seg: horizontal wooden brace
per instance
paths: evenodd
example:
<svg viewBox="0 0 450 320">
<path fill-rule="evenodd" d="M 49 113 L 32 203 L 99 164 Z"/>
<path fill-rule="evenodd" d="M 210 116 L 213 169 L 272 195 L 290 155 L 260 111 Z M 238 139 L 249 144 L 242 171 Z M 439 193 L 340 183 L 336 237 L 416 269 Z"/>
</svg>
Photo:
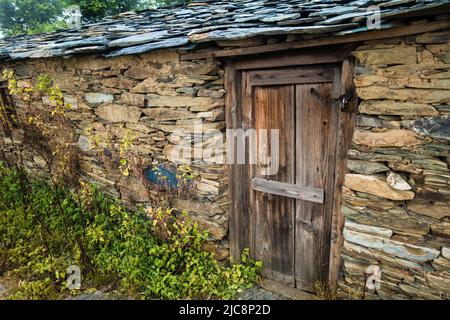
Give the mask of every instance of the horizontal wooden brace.
<svg viewBox="0 0 450 320">
<path fill-rule="evenodd" d="M 265 193 L 273 194 L 283 196 L 316 203 L 324 203 L 324 190 L 317 188 L 310 188 L 302 187 L 297 185 L 264 179 L 262 178 L 256 177 L 252 179 L 252 186 L 253 190 Z"/>
</svg>

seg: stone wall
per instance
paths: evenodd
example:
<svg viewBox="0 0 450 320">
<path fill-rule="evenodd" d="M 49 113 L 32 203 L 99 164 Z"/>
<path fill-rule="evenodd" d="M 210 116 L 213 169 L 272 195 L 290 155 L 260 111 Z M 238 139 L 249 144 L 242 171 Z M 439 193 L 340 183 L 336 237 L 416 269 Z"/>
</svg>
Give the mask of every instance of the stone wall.
<svg viewBox="0 0 450 320">
<path fill-rule="evenodd" d="M 448 298 L 450 293 L 450 128 L 450 46 L 447 33 L 436 33 L 385 41 L 368 42 L 354 52 L 359 62 L 355 71 L 355 81 L 361 102 L 351 149 L 348 154 L 348 172 L 345 183 L 342 210 L 345 216 L 342 278 L 338 286 L 345 293 L 355 298 L 364 286 L 364 273 L 371 264 L 379 266 L 382 272 L 380 289 L 366 294 L 368 298 L 396 299 L 423 298 L 431 299 Z M 112 148 L 119 148 L 120 141 L 129 130 L 135 138 L 132 149 L 144 165 L 168 164 L 171 169 L 186 158 L 174 156 L 173 149 L 202 135 L 203 157 L 196 158 L 192 167 L 196 176 L 190 199 L 174 199 L 176 209 L 186 209 L 203 227 L 208 229 L 214 244 L 211 248 L 221 257 L 227 256 L 228 208 L 229 204 L 226 167 L 222 163 L 223 137 L 220 133 L 225 127 L 223 71 L 218 61 L 207 59 L 181 62 L 176 51 L 163 50 L 147 54 L 109 59 L 92 56 L 64 59 L 44 59 L 19 62 L 9 65 L 24 83 L 35 80 L 39 74 L 49 74 L 63 90 L 65 99 L 75 107 L 68 114 L 77 127 L 81 171 L 84 178 L 99 184 L 110 194 L 136 204 L 149 205 L 148 200 L 157 197 L 157 193 L 138 175 L 124 176 L 117 167 L 106 160 Z M 33 173 L 40 174 L 46 170 L 45 160 L 36 152 L 22 147 L 23 132 L 14 132 L 14 139 L 4 138 L 0 143 L 8 158 L 15 152 L 21 155 L 27 168 Z M 93 137 L 100 137 L 101 150 L 91 149 Z M 243 44 L 253 43 L 251 39 Z"/>
<path fill-rule="evenodd" d="M 345 242 L 342 253 L 344 278 L 340 283 L 340 288 L 351 295 L 361 292 L 364 286 L 364 273 L 371 264 L 381 268 L 381 289 L 366 294 L 367 298 L 396 299 L 429 299 L 450 298 L 450 85 L 450 45 L 447 32 L 366 43 L 354 52 L 358 62 L 355 72 L 355 82 L 360 102 L 352 146 L 348 154 L 348 172 L 345 183 L 342 209 L 346 218 L 344 233 Z"/>
<path fill-rule="evenodd" d="M 177 209 L 186 209 L 199 224 L 210 231 L 210 237 L 216 244 L 215 249 L 220 259 L 228 254 L 226 235 L 228 231 L 228 206 L 226 169 L 214 151 L 224 147 L 220 130 L 225 129 L 223 73 L 219 62 L 211 60 L 180 61 L 177 51 L 163 50 L 147 54 L 109 59 L 93 56 L 64 59 L 44 59 L 16 62 L 5 66 L 14 70 L 21 86 L 27 86 L 29 82 L 35 82 L 39 75 L 47 74 L 60 86 L 66 102 L 72 104 L 72 110 L 66 114 L 75 124 L 80 152 L 80 166 L 82 178 L 99 184 L 106 192 L 136 205 L 149 205 L 150 199 L 154 199 L 153 205 L 158 205 L 158 188 L 154 188 L 139 174 L 123 175 L 116 160 L 111 158 L 112 149 L 119 150 L 121 141 L 126 134 L 134 140 L 130 150 L 139 160 L 143 169 L 149 165 L 165 164 L 168 170 L 175 171 L 177 165 L 190 156 L 185 154 L 183 159 L 177 159 L 173 152 L 174 147 L 182 142 L 186 145 L 203 134 L 204 155 L 210 145 L 214 147 L 208 156 L 197 157 L 191 166 L 195 177 L 193 185 L 184 199 L 175 199 L 173 205 Z M 23 131 L 13 131 L 13 139 L 6 137 L 0 140 L 1 148 L 10 160 L 21 159 L 28 170 L 35 174 L 43 175 L 47 169 L 45 160 L 38 151 L 23 146 Z M 16 109 L 21 111 L 21 102 L 16 100 Z M 100 147 L 94 147 L 93 138 Z"/>
</svg>

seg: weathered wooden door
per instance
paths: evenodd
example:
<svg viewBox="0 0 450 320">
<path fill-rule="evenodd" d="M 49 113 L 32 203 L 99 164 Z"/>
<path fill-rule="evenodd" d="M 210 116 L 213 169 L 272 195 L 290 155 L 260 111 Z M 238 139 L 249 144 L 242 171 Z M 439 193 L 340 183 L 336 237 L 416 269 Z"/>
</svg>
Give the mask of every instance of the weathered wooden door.
<svg viewBox="0 0 450 320">
<path fill-rule="evenodd" d="M 242 203 L 240 207 L 246 223 L 245 238 L 254 258 L 264 263 L 263 276 L 291 287 L 312 290 L 316 281 L 326 282 L 329 269 L 331 224 L 334 188 L 335 159 L 338 129 L 338 105 L 335 100 L 339 92 L 338 69 L 332 66 L 319 66 L 269 70 L 255 70 L 242 72 L 242 129 L 255 131 L 255 136 L 247 151 L 246 163 L 242 168 Z"/>
</svg>

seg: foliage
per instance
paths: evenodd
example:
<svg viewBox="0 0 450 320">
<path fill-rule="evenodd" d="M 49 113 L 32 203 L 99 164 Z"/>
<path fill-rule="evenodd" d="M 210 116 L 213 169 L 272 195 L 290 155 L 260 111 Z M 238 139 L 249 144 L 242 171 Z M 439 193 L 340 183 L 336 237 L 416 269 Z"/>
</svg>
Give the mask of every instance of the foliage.
<svg viewBox="0 0 450 320">
<path fill-rule="evenodd" d="M 162 6 L 183 4 L 190 2 L 187 0 L 48 0 L 44 1 L 40 0 L 0 0 L 0 27 L 7 35 L 30 34 L 36 34 L 50 32 L 60 29 L 64 29 L 68 26 L 61 18 L 63 9 L 71 5 L 76 5 L 80 7 L 83 23 L 89 23 L 96 22 L 108 16 L 118 14 L 126 11 L 150 8 Z"/>
<path fill-rule="evenodd" d="M 197 225 L 189 221 L 185 214 L 177 218 L 170 210 L 153 210 L 130 212 L 116 201 L 102 194 L 93 186 L 83 183 L 80 189 L 76 191 L 46 182 L 29 179 L 24 172 L 0 165 L 0 247 L 3 251 L 3 268 L 21 279 L 20 285 L 10 298 L 15 299 L 48 299 L 57 298 L 70 293 L 66 283 L 68 265 L 79 265 L 83 276 L 82 288 L 87 289 L 104 284 L 113 284 L 121 291 L 137 298 L 187 299 L 200 298 L 208 299 L 231 298 L 240 290 L 250 287 L 257 279 L 257 273 L 260 263 L 251 261 L 248 257 L 248 251 L 243 252 L 241 263 L 226 267 L 214 259 L 213 255 L 202 250 L 208 234 L 198 231 Z"/>
<path fill-rule="evenodd" d="M 77 156 L 75 149 L 75 144 L 76 140 L 75 131 L 71 122 L 66 116 L 66 112 L 71 110 L 72 106 L 64 101 L 63 94 L 58 86 L 54 84 L 51 78 L 46 75 L 42 75 L 38 76 L 37 83 L 33 84 L 25 81 L 18 81 L 15 77 L 14 72 L 4 68 L 2 74 L 2 78 L 8 81 L 8 87 L 10 94 L 14 96 L 16 101 L 20 101 L 22 108 L 21 113 L 23 117 L 10 119 L 13 123 L 8 124 L 8 126 L 20 127 L 23 131 L 25 136 L 22 140 L 30 149 L 34 149 L 38 153 L 43 153 L 42 155 L 46 161 L 53 181 L 64 182 L 68 184 L 72 184 L 76 181 L 78 165 Z M 3 114 L 4 110 L 0 110 L 3 127 L 7 126 L 3 122 L 9 119 Z M 21 163 L 21 161 L 16 161 L 16 163 Z M 9 138 L 13 139 L 12 134 Z"/>
<path fill-rule="evenodd" d="M 107 16 L 115 15 L 117 14 L 135 9 L 141 4 L 141 0 L 75 0 L 68 0 L 70 4 L 79 6 L 81 10 L 83 21 L 90 23 L 91 22 L 95 22 Z"/>
<path fill-rule="evenodd" d="M 38 0 L 0 0 L 0 27 L 6 34 L 13 35 L 27 33 L 31 34 L 52 31 L 59 27 L 63 27 L 64 25 L 58 25 L 57 20 L 58 15 L 62 12 L 64 2 L 60 0 L 48 0 L 44 1 Z"/>
</svg>

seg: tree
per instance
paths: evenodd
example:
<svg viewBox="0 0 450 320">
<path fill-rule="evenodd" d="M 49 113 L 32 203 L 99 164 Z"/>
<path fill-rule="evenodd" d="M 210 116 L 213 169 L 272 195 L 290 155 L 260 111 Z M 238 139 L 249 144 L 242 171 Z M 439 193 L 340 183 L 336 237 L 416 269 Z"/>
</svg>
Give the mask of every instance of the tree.
<svg viewBox="0 0 450 320">
<path fill-rule="evenodd" d="M 131 10 L 142 9 L 150 7 L 170 5 L 190 2 L 187 0 L 48 0 L 44 1 L 40 0 L 0 0 L 0 27 L 6 35 L 29 34 L 43 33 L 66 27 L 65 23 L 61 18 L 63 9 L 71 5 L 76 5 L 80 7 L 83 23 L 92 23 L 100 20 L 107 16 L 114 15 Z"/>
<path fill-rule="evenodd" d="M 48 0 L 44 1 L 40 0 L 0 0 L 0 28 L 8 35 L 12 35 L 24 33 L 35 33 L 44 32 L 56 27 L 57 17 L 61 14 L 64 3 L 60 0 Z"/>
<path fill-rule="evenodd" d="M 139 8 L 142 4 L 142 0 L 77 0 L 69 0 L 70 5 L 71 4 L 80 6 L 83 21 L 89 23 L 98 21 L 107 16 L 114 15 L 124 12 Z"/>
</svg>

